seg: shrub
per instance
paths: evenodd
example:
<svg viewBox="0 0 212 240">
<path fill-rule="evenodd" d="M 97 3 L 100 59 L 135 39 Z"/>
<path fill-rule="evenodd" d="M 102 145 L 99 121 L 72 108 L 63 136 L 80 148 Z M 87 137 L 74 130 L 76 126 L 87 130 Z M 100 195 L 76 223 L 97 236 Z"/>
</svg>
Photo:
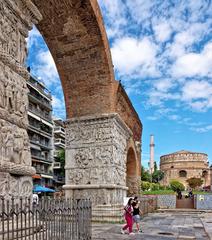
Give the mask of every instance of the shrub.
<svg viewBox="0 0 212 240">
<path fill-rule="evenodd" d="M 141 184 L 141 189 L 144 191 L 146 191 L 150 189 L 151 183 L 149 182 L 142 181 Z"/>
<path fill-rule="evenodd" d="M 159 184 L 157 183 L 151 183 L 151 186 L 150 187 L 152 191 L 159 190 Z"/>
<path fill-rule="evenodd" d="M 193 189 L 194 189 L 201 186 L 203 184 L 203 180 L 200 178 L 193 177 L 186 180 L 187 181 L 189 186 Z"/>
<path fill-rule="evenodd" d="M 170 182 L 170 186 L 173 191 L 176 191 L 174 192 L 181 190 L 179 191 L 184 191 L 185 189 L 184 185 L 180 182 L 176 180 L 171 180 Z"/>
<path fill-rule="evenodd" d="M 159 186 L 159 190 L 165 190 L 166 188 L 166 186 L 160 185 Z"/>
</svg>

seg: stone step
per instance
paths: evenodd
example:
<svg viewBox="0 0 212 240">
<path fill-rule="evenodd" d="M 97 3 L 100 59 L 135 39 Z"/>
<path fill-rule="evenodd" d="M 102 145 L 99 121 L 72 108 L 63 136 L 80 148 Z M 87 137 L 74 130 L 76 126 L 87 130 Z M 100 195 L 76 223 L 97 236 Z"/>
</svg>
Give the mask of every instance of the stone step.
<svg viewBox="0 0 212 240">
<path fill-rule="evenodd" d="M 166 213 L 170 212 L 171 213 L 175 213 L 184 214 L 188 213 L 191 214 L 206 213 L 212 213 L 212 210 L 207 210 L 191 209 L 185 209 L 182 208 L 178 209 L 157 209 L 156 212 L 163 213 L 163 212 Z"/>
</svg>

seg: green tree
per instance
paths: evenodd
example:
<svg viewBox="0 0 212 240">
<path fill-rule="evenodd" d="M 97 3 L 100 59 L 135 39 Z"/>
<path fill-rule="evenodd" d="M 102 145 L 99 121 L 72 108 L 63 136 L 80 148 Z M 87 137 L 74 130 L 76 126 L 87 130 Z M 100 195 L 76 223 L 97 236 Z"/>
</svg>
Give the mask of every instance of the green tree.
<svg viewBox="0 0 212 240">
<path fill-rule="evenodd" d="M 194 189 L 201 186 L 203 184 L 203 180 L 200 178 L 193 177 L 186 180 L 187 181 L 189 186 L 193 189 Z"/>
<path fill-rule="evenodd" d="M 141 181 L 144 181 L 151 182 L 151 176 L 148 171 L 145 170 L 143 166 L 141 166 Z"/>
<path fill-rule="evenodd" d="M 57 162 L 60 162 L 61 166 L 61 173 L 60 171 L 61 176 L 65 176 L 65 168 L 64 170 L 65 164 L 65 150 L 63 149 L 59 151 L 57 157 Z"/>
<path fill-rule="evenodd" d="M 157 164 L 155 160 L 154 165 L 154 172 L 158 170 Z"/>
<path fill-rule="evenodd" d="M 157 183 L 163 179 L 164 177 L 164 172 L 163 172 L 160 170 L 155 170 L 152 175 L 152 182 Z"/>
<path fill-rule="evenodd" d="M 184 191 L 185 189 L 184 185 L 180 182 L 176 180 L 171 180 L 170 183 L 170 188 L 174 191 L 176 191 L 174 192 L 181 190 L 179 191 Z"/>
</svg>

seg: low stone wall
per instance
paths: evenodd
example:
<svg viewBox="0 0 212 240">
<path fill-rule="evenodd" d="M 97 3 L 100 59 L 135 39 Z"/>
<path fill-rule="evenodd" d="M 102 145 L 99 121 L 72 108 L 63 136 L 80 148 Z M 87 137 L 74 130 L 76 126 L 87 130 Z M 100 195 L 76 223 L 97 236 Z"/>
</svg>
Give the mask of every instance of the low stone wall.
<svg viewBox="0 0 212 240">
<path fill-rule="evenodd" d="M 175 209 L 176 207 L 176 195 L 172 194 L 169 194 L 165 195 L 157 195 L 157 208 L 162 209 Z"/>
<path fill-rule="evenodd" d="M 212 194 L 208 194 L 200 195 L 202 194 L 197 194 L 196 197 L 196 209 L 208 210 L 212 210 Z"/>
<path fill-rule="evenodd" d="M 157 196 L 155 195 L 141 195 L 143 196 L 139 196 L 139 199 L 140 203 L 139 207 L 143 215 L 153 212 L 157 209 Z"/>
</svg>

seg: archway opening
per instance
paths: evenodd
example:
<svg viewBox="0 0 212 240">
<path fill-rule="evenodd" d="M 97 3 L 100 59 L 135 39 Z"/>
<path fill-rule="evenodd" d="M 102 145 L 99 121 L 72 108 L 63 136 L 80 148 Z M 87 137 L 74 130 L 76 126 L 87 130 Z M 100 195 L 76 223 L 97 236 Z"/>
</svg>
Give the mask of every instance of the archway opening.
<svg viewBox="0 0 212 240">
<path fill-rule="evenodd" d="M 183 178 L 187 177 L 187 172 L 185 170 L 181 170 L 180 172 L 179 170 L 179 177 L 183 177 Z"/>
<path fill-rule="evenodd" d="M 137 168 L 136 161 L 136 156 L 134 151 L 133 148 L 129 148 L 127 155 L 126 173 L 126 186 L 128 187 L 127 196 L 132 196 L 137 193 L 137 176 L 136 172 Z"/>
</svg>

